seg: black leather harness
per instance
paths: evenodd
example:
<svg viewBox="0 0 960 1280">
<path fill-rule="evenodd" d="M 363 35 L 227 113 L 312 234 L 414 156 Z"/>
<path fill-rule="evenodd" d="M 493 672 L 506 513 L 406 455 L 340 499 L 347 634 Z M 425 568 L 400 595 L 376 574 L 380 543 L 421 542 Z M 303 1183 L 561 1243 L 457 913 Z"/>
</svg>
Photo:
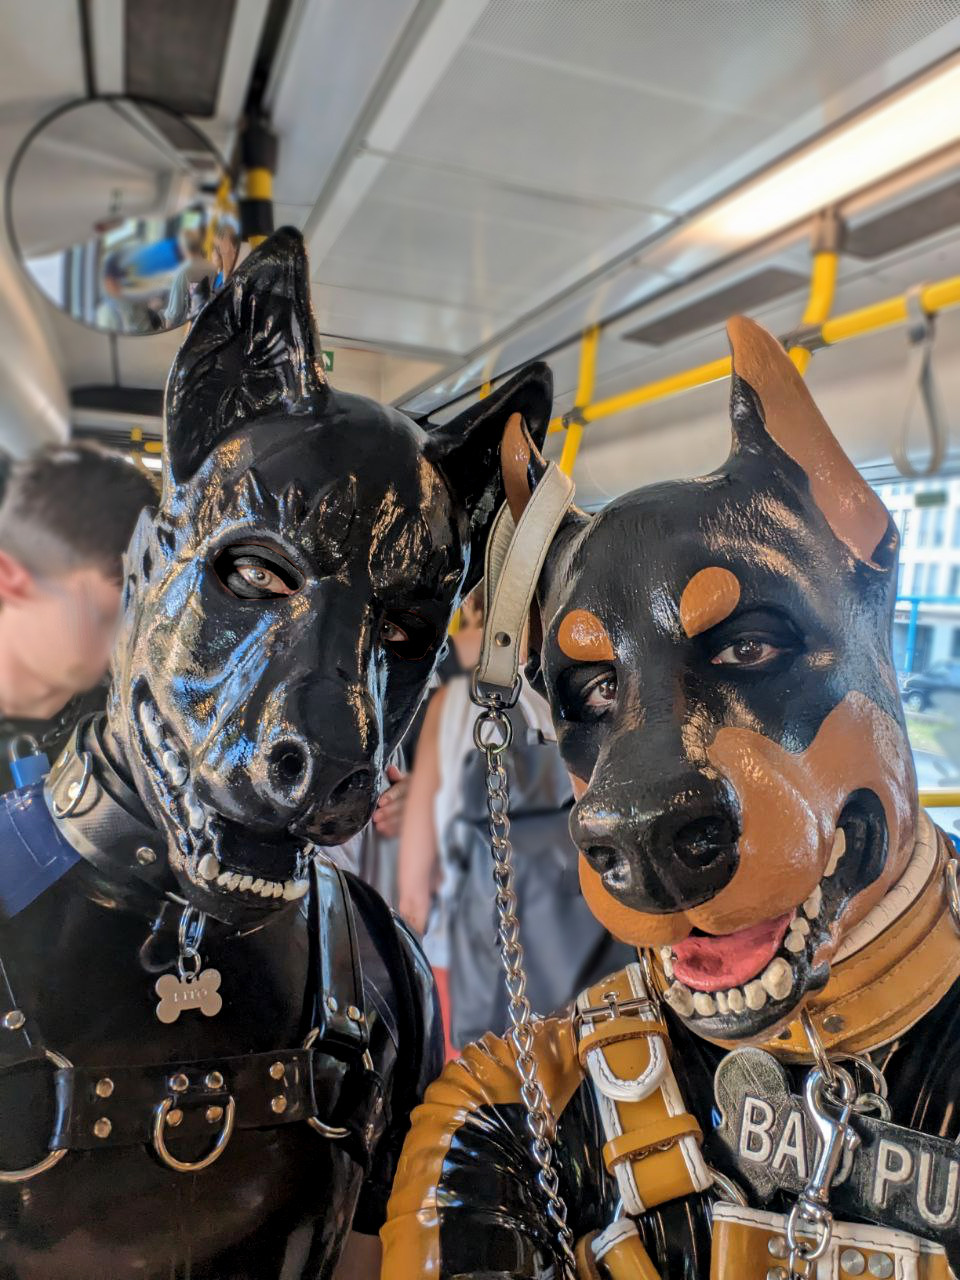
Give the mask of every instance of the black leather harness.
<svg viewBox="0 0 960 1280">
<path fill-rule="evenodd" d="M 305 1028 L 301 1046 L 235 1056 L 142 1065 L 88 1066 L 73 1064 L 47 1045 L 36 1022 L 18 1001 L 9 965 L 0 957 L 0 1077 L 28 1069 L 44 1059 L 53 1068 L 56 1105 L 48 1156 L 24 1170 L 0 1170 L 0 1181 L 22 1181 L 48 1169 L 60 1153 L 149 1144 L 168 1167 L 187 1172 L 211 1163 L 225 1148 L 234 1129 L 264 1129 L 306 1122 L 324 1137 L 338 1142 L 365 1170 L 384 1122 L 384 1085 L 370 1058 L 367 1013 L 353 905 L 345 876 L 335 865 L 314 862 L 308 905 L 311 960 L 303 1017 Z M 184 1164 L 168 1154 L 164 1135 L 175 1128 L 179 1137 L 206 1135 L 216 1155 Z"/>
</svg>

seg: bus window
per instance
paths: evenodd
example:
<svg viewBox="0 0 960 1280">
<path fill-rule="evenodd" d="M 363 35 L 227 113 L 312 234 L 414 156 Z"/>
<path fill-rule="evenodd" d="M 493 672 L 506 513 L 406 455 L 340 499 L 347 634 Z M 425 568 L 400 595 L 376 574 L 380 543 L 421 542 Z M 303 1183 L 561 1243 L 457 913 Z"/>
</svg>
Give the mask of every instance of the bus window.
<svg viewBox="0 0 960 1280">
<path fill-rule="evenodd" d="M 937 478 L 874 486 L 900 530 L 901 544 L 893 638 L 893 659 L 905 707 L 907 725 L 921 791 L 946 788 L 960 791 L 960 479 Z"/>
</svg>

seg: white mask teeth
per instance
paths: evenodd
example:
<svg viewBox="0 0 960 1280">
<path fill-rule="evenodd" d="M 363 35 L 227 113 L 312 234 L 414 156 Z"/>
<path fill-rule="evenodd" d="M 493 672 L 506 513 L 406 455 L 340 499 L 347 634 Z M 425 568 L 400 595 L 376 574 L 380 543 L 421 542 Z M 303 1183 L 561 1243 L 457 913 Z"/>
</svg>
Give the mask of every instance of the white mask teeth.
<svg viewBox="0 0 960 1280">
<path fill-rule="evenodd" d="M 683 1018 L 690 1018 L 694 1012 L 694 997 L 690 989 L 678 982 L 674 982 L 664 994 L 664 998 L 677 1015 Z"/>
<path fill-rule="evenodd" d="M 155 749 L 159 749 L 164 741 L 163 726 L 155 710 L 146 702 L 140 702 L 139 716 L 144 735 L 149 745 Z"/>
<path fill-rule="evenodd" d="M 792 954 L 798 955 L 804 951 L 806 947 L 806 939 L 803 933 L 794 929 L 792 925 L 783 943 L 785 950 Z"/>
<path fill-rule="evenodd" d="M 717 1005 L 713 995 L 706 992 L 695 991 L 693 995 L 693 1003 L 695 1012 L 703 1017 L 713 1016 L 717 1011 Z"/>
<path fill-rule="evenodd" d="M 730 1012 L 735 1014 L 739 1014 L 743 1012 L 746 1006 L 745 996 L 742 990 L 738 987 L 731 989 L 726 993 Z"/>
<path fill-rule="evenodd" d="M 815 920 L 819 916 L 823 900 L 822 891 L 819 884 L 804 902 L 802 908 L 805 915 L 811 920 Z"/>
<path fill-rule="evenodd" d="M 209 882 L 218 881 L 221 874 L 221 869 L 219 861 L 212 852 L 207 852 L 200 860 L 197 870 L 200 877 L 204 880 Z"/>
<path fill-rule="evenodd" d="M 744 990 L 745 999 L 747 1007 L 753 1011 L 758 1011 L 764 1007 L 767 1001 L 767 994 L 761 982 L 757 980 L 753 980 L 745 985 Z"/>
<path fill-rule="evenodd" d="M 189 775 L 188 770 L 178 753 L 171 748 L 168 748 L 162 752 L 161 763 L 165 772 L 173 785 L 179 787 L 186 782 Z"/>
<path fill-rule="evenodd" d="M 766 993 L 774 1000 L 784 999 L 789 995 L 793 985 L 793 974 L 790 964 L 781 957 L 776 957 L 767 967 L 760 979 L 761 985 Z"/>
<path fill-rule="evenodd" d="M 282 895 L 285 901 L 294 901 L 300 899 L 307 893 L 309 886 L 309 882 L 307 879 L 297 880 L 289 879 L 284 884 L 282 890 Z"/>
<path fill-rule="evenodd" d="M 825 877 L 830 877 L 835 874 L 840 862 L 844 855 L 846 848 L 846 844 L 844 832 L 841 828 L 837 828 L 834 835 L 832 849 L 825 870 Z"/>
<path fill-rule="evenodd" d="M 205 810 L 193 796 L 187 796 L 185 805 L 187 814 L 188 822 L 191 831 L 198 833 L 204 829 L 206 818 Z"/>
</svg>

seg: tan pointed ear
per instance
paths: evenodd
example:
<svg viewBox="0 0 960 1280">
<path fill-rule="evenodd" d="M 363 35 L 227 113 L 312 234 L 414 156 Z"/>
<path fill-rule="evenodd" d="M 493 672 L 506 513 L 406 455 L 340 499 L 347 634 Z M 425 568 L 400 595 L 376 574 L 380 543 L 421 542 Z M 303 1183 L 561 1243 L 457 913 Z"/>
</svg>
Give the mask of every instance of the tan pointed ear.
<svg viewBox="0 0 960 1280">
<path fill-rule="evenodd" d="M 517 521 L 528 503 L 534 489 L 546 470 L 546 464 L 519 413 L 514 413 L 508 420 L 501 444 L 501 464 L 506 498 L 513 520 Z"/>
<path fill-rule="evenodd" d="M 888 535 L 889 513 L 848 458 L 817 407 L 803 379 L 779 341 L 766 330 L 747 317 L 737 316 L 728 321 L 727 332 L 731 344 L 734 376 L 731 403 L 735 448 L 744 447 L 748 435 L 758 426 L 807 474 L 812 498 L 834 533 L 863 562 L 887 569 L 887 555 L 877 554 Z M 753 398 L 762 412 L 762 422 L 757 423 Z M 739 382 L 746 383 L 754 396 L 745 396 Z"/>
</svg>

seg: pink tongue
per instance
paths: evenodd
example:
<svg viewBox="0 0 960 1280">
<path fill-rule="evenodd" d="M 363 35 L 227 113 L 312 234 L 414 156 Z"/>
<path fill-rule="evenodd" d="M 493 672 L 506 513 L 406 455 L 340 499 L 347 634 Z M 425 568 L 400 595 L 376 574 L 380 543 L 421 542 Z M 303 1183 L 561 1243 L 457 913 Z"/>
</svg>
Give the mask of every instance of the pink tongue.
<svg viewBox="0 0 960 1280">
<path fill-rule="evenodd" d="M 789 912 L 780 917 L 724 936 L 691 936 L 673 946 L 675 979 L 696 990 L 714 992 L 742 985 L 757 976 L 774 957 L 788 929 L 793 913 Z"/>
</svg>

